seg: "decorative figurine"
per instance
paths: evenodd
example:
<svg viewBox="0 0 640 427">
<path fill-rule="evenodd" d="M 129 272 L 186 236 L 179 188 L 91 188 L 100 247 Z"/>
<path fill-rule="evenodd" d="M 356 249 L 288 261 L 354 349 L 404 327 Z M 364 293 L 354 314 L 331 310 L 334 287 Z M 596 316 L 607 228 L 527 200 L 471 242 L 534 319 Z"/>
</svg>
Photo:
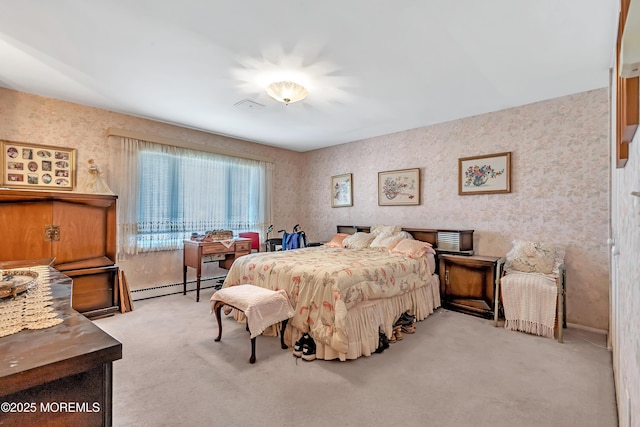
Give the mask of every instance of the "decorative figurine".
<svg viewBox="0 0 640 427">
<path fill-rule="evenodd" d="M 88 160 L 88 168 L 87 166 L 88 175 L 80 189 L 81 192 L 93 194 L 113 194 L 113 193 L 106 183 L 102 176 L 102 173 L 99 166 L 95 163 L 93 159 Z"/>
</svg>

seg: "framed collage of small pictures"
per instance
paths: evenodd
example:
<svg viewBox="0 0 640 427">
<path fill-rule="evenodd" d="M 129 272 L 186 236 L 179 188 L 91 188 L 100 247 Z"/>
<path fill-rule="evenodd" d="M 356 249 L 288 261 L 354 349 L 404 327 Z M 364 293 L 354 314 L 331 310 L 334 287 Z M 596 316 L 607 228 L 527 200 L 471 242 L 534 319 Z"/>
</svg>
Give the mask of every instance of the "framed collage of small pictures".
<svg viewBox="0 0 640 427">
<path fill-rule="evenodd" d="M 76 149 L 7 141 L 0 141 L 0 147 L 2 151 L 2 155 L 0 163 L 2 172 L 2 179 L 1 186 L 9 188 L 36 189 L 65 190 L 73 190 L 76 180 Z"/>
</svg>

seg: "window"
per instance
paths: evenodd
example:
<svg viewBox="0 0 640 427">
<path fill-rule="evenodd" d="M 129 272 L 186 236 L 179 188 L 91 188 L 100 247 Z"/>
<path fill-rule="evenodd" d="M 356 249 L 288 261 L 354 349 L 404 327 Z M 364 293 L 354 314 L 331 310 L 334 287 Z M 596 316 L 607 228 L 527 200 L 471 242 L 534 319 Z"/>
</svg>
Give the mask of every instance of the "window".
<svg viewBox="0 0 640 427">
<path fill-rule="evenodd" d="M 268 203 L 267 179 L 269 164 L 261 161 L 245 159 L 124 138 L 131 146 L 122 148 L 137 160 L 131 161 L 128 169 L 131 185 L 136 187 L 136 191 L 129 194 L 124 213 L 121 217 L 119 242 L 124 253 L 130 253 L 180 249 L 192 232 L 203 233 L 208 230 L 229 229 L 235 232 L 248 231 L 260 231 L 264 226 Z M 124 177 L 119 178 L 126 183 Z M 131 223 L 127 225 L 127 217 Z"/>
</svg>

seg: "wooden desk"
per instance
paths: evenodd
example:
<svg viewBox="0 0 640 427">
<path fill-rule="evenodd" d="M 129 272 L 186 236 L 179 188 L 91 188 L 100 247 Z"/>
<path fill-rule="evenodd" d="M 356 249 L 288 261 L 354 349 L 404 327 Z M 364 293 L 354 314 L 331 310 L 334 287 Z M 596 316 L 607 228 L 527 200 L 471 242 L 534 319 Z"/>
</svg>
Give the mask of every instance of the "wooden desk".
<svg viewBox="0 0 640 427">
<path fill-rule="evenodd" d="M 71 307 L 72 279 L 53 269 L 50 276 L 54 311 L 63 318 L 63 323 L 43 330 L 26 330 L 0 338 L 0 402 L 7 402 L 14 405 L 9 411 L 0 412 L 0 425 L 88 426 L 112 426 L 112 362 L 122 358 L 122 344 L 103 331 Z"/>
<path fill-rule="evenodd" d="M 186 295 L 187 267 L 191 267 L 196 269 L 197 280 L 196 301 L 199 301 L 201 278 L 201 272 L 202 260 L 204 255 L 224 255 L 226 259 L 218 261 L 221 268 L 229 269 L 236 258 L 250 253 L 252 240 L 248 238 L 236 238 L 234 244 L 228 247 L 218 241 L 206 242 L 202 242 L 190 240 L 184 240 L 183 265 L 183 295 Z"/>
</svg>

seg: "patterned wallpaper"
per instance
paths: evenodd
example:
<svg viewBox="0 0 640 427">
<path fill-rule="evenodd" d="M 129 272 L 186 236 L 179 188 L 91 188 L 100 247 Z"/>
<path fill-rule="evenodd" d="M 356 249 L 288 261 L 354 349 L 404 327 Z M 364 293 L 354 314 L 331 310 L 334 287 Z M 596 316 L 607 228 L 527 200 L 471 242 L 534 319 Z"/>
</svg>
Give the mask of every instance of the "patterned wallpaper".
<svg viewBox="0 0 640 427">
<path fill-rule="evenodd" d="M 609 168 L 608 125 L 609 116 L 607 88 L 547 101 L 305 153 L 307 167 L 304 177 L 303 226 L 312 240 L 328 240 L 335 231 L 336 224 L 356 225 L 397 224 L 408 227 L 451 229 L 474 229 L 474 246 L 476 254 L 503 256 L 509 251 L 513 238 L 558 243 L 566 247 L 568 301 L 567 312 L 569 322 L 604 330 L 608 328 L 609 304 L 608 232 Z M 458 158 L 509 151 L 512 153 L 512 193 L 458 196 Z M 421 168 L 421 204 L 417 206 L 377 206 L 377 172 L 409 168 Z M 353 207 L 331 208 L 330 176 L 353 173 Z"/>
<path fill-rule="evenodd" d="M 608 235 L 608 101 L 606 88 L 497 112 L 304 153 L 297 153 L 89 107 L 8 90 L 0 88 L 0 138 L 5 139 L 77 148 L 80 169 L 92 157 L 107 171 L 110 160 L 105 131 L 109 126 L 238 151 L 245 150 L 276 159 L 273 221 L 276 230 L 300 223 L 312 241 L 330 239 L 337 224 L 369 225 L 376 223 L 398 224 L 409 227 L 475 229 L 475 253 L 502 256 L 510 249 L 510 241 L 516 238 L 554 242 L 566 246 L 568 273 L 568 321 L 605 330 L 608 324 L 608 251 L 605 243 Z M 508 194 L 458 196 L 457 191 L 457 158 L 512 151 L 512 192 Z M 181 251 L 132 257 L 119 262 L 133 289 L 182 282 Z M 377 206 L 377 171 L 421 168 L 421 204 L 417 206 Z M 330 176 L 353 172 L 354 188 L 354 207 L 331 208 L 329 186 Z M 203 276 L 220 274 L 217 268 L 207 267 Z"/>
</svg>

